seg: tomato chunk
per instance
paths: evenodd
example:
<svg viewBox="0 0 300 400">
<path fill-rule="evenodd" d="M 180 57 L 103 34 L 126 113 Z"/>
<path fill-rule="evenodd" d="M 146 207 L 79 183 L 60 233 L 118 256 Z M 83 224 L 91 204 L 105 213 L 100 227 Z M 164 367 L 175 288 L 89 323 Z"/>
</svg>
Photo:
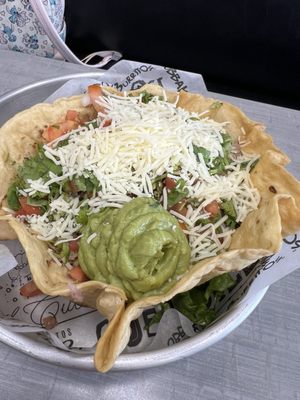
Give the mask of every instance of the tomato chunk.
<svg viewBox="0 0 300 400">
<path fill-rule="evenodd" d="M 73 195 L 77 195 L 79 191 L 79 190 L 76 184 L 72 179 L 68 184 L 70 191 Z"/>
<path fill-rule="evenodd" d="M 97 99 L 103 95 L 103 92 L 101 87 L 97 84 L 93 84 L 93 85 L 88 86 L 88 93 L 89 95 L 93 106 L 97 112 L 105 112 L 105 111 L 104 107 L 98 104 Z"/>
<path fill-rule="evenodd" d="M 71 120 L 67 120 L 57 124 L 47 127 L 41 136 L 48 142 L 51 142 L 57 139 L 64 134 L 72 130 L 77 128 L 79 124 L 77 121 Z"/>
<path fill-rule="evenodd" d="M 69 247 L 70 251 L 75 252 L 77 253 L 79 249 L 79 246 L 78 241 L 74 240 L 69 242 Z"/>
<path fill-rule="evenodd" d="M 31 281 L 27 283 L 20 288 L 20 295 L 26 297 L 33 297 L 42 294 L 42 293 L 38 287 L 36 285 L 34 281 Z"/>
<path fill-rule="evenodd" d="M 205 205 L 204 209 L 206 212 L 211 214 L 211 216 L 214 216 L 218 214 L 220 209 L 218 202 L 215 200 L 214 200 L 206 206 Z"/>
<path fill-rule="evenodd" d="M 105 119 L 103 125 L 103 127 L 106 127 L 111 125 L 112 120 L 110 119 Z"/>
<path fill-rule="evenodd" d="M 187 208 L 185 205 L 186 204 L 184 200 L 180 201 L 170 208 L 170 210 L 172 210 L 184 216 L 188 215 L 187 214 L 188 209 Z"/>
<path fill-rule="evenodd" d="M 90 279 L 85 275 L 85 274 L 81 268 L 80 266 L 75 266 L 70 270 L 68 271 L 68 275 L 74 280 L 77 282 L 84 282 Z"/>
<path fill-rule="evenodd" d="M 187 226 L 186 225 L 183 221 L 180 221 L 178 222 L 181 229 L 183 230 L 187 230 Z"/>
<path fill-rule="evenodd" d="M 176 180 L 172 179 L 174 178 L 166 177 L 165 180 L 165 185 L 168 190 L 171 190 L 175 188 L 177 184 Z"/>
<path fill-rule="evenodd" d="M 74 110 L 68 110 L 66 116 L 66 120 L 74 121 L 78 121 L 79 119 L 79 115 L 78 111 Z"/>
<path fill-rule="evenodd" d="M 22 197 L 18 199 L 21 205 L 20 211 L 19 209 L 15 214 L 16 216 L 31 215 L 41 215 L 41 211 L 40 207 L 34 206 L 27 204 L 27 197 Z"/>
<path fill-rule="evenodd" d="M 62 132 L 60 128 L 60 125 L 56 125 L 58 126 L 51 126 L 45 129 L 45 130 L 42 135 L 43 138 L 48 142 L 50 142 L 58 138 L 62 135 Z"/>
</svg>

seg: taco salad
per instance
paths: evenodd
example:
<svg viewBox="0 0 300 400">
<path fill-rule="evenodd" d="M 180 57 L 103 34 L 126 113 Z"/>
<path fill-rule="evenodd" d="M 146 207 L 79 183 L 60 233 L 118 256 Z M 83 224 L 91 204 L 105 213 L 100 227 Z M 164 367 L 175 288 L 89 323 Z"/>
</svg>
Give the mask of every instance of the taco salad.
<svg viewBox="0 0 300 400">
<path fill-rule="evenodd" d="M 213 280 L 205 294 L 206 302 L 214 289 L 220 293 L 234 283 L 227 272 L 240 270 L 262 257 L 278 252 L 283 237 L 300 229 L 300 183 L 283 168 L 290 160 L 273 142 L 262 126 L 250 120 L 237 107 L 187 92 L 172 93 L 150 84 L 136 91 L 120 93 L 109 87 L 90 85 L 84 95 L 61 99 L 51 104 L 41 104 L 16 115 L 0 129 L 0 163 L 2 215 L 0 225 L 2 239 L 18 238 L 26 251 L 34 282 L 24 293 L 29 296 L 40 291 L 47 294 L 65 296 L 80 304 L 96 308 L 111 321 L 97 345 L 94 364 L 99 371 L 108 371 L 130 338 L 130 322 L 139 316 L 146 306 L 171 304 L 184 313 L 186 309 L 183 295 L 200 284 Z M 188 310 L 186 316 L 195 315 L 196 321 L 204 326 L 214 318 L 206 308 L 205 314 Z"/>
</svg>

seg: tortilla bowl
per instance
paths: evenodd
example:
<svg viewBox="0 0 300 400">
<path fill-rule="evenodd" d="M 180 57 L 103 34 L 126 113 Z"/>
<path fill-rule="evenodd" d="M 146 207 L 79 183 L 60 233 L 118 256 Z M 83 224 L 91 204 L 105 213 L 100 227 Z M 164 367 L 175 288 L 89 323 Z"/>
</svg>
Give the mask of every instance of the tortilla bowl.
<svg viewBox="0 0 300 400">
<path fill-rule="evenodd" d="M 209 108 L 216 101 L 196 94 L 180 92 L 178 106 L 199 113 L 209 110 L 208 116 L 218 122 L 230 121 L 226 131 L 235 139 L 242 135 L 246 142 L 243 151 L 250 154 L 260 154 L 260 160 L 251 172 L 251 178 L 254 185 L 259 191 L 261 199 L 258 209 L 250 213 L 233 235 L 229 249 L 218 256 L 203 260 L 191 266 L 188 272 L 164 295 L 145 297 L 130 303 L 121 289 L 105 283 L 94 281 L 76 284 L 68 277 L 66 269 L 57 266 L 49 256 L 46 243 L 41 241 L 18 220 L 11 215 L 2 215 L 1 220 L 1 239 L 11 239 L 17 236 L 25 249 L 34 281 L 41 291 L 49 295 L 59 295 L 67 297 L 80 304 L 95 308 L 110 320 L 108 327 L 98 343 L 95 358 L 95 367 L 100 371 L 104 372 L 109 370 L 118 356 L 126 346 L 130 336 L 130 322 L 138 317 L 144 308 L 168 301 L 175 296 L 228 271 L 239 271 L 262 257 L 272 254 L 279 251 L 283 237 L 300 229 L 300 183 L 283 168 L 289 161 L 288 157 L 274 145 L 271 137 L 265 133 L 262 126 L 248 119 L 238 108 L 226 103 L 219 108 Z M 0 199 L 5 207 L 7 190 L 23 160 L 35 152 L 35 145 L 42 142 L 41 133 L 45 127 L 61 119 L 70 108 L 87 113 L 92 119 L 93 111 L 90 107 L 83 107 L 81 103 L 82 95 L 70 98 L 61 99 L 51 104 L 39 104 L 18 114 L 6 123 L 0 130 L 0 176 L 2 184 L 0 190 Z M 147 85 L 131 94 L 137 94 L 145 90 L 155 95 L 162 95 L 162 88 L 151 85 Z M 168 93 L 169 100 L 176 99 L 177 93 Z"/>
</svg>

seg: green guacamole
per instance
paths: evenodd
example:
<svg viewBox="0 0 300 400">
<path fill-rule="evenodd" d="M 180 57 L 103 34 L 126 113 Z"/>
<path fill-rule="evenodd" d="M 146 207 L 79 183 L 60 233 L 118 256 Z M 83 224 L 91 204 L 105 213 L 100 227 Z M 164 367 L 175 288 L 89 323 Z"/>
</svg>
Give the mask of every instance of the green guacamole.
<svg viewBox="0 0 300 400">
<path fill-rule="evenodd" d="M 79 244 L 79 263 L 86 275 L 92 280 L 102 281 L 123 288 L 128 298 L 133 300 L 146 296 L 164 293 L 170 289 L 176 282 L 178 277 L 187 271 L 190 261 L 190 246 L 176 219 L 154 200 L 150 198 L 135 198 L 120 209 L 107 208 L 97 214 L 90 215 Z"/>
</svg>

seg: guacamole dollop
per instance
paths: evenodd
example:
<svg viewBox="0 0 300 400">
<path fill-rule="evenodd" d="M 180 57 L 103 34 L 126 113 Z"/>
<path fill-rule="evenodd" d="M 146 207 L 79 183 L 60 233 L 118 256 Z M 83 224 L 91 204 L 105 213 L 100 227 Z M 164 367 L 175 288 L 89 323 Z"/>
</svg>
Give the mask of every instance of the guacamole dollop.
<svg viewBox="0 0 300 400">
<path fill-rule="evenodd" d="M 83 228 L 83 234 L 79 246 L 79 262 L 82 269 L 91 280 L 102 281 L 114 285 L 123 289 L 129 299 L 135 300 L 141 297 L 164 293 L 168 291 L 176 282 L 179 277 L 187 271 L 190 261 L 190 248 L 185 235 L 181 229 L 177 220 L 157 202 L 150 198 L 135 198 L 119 209 L 107 208 L 100 212 L 89 216 L 87 225 Z"/>
</svg>

